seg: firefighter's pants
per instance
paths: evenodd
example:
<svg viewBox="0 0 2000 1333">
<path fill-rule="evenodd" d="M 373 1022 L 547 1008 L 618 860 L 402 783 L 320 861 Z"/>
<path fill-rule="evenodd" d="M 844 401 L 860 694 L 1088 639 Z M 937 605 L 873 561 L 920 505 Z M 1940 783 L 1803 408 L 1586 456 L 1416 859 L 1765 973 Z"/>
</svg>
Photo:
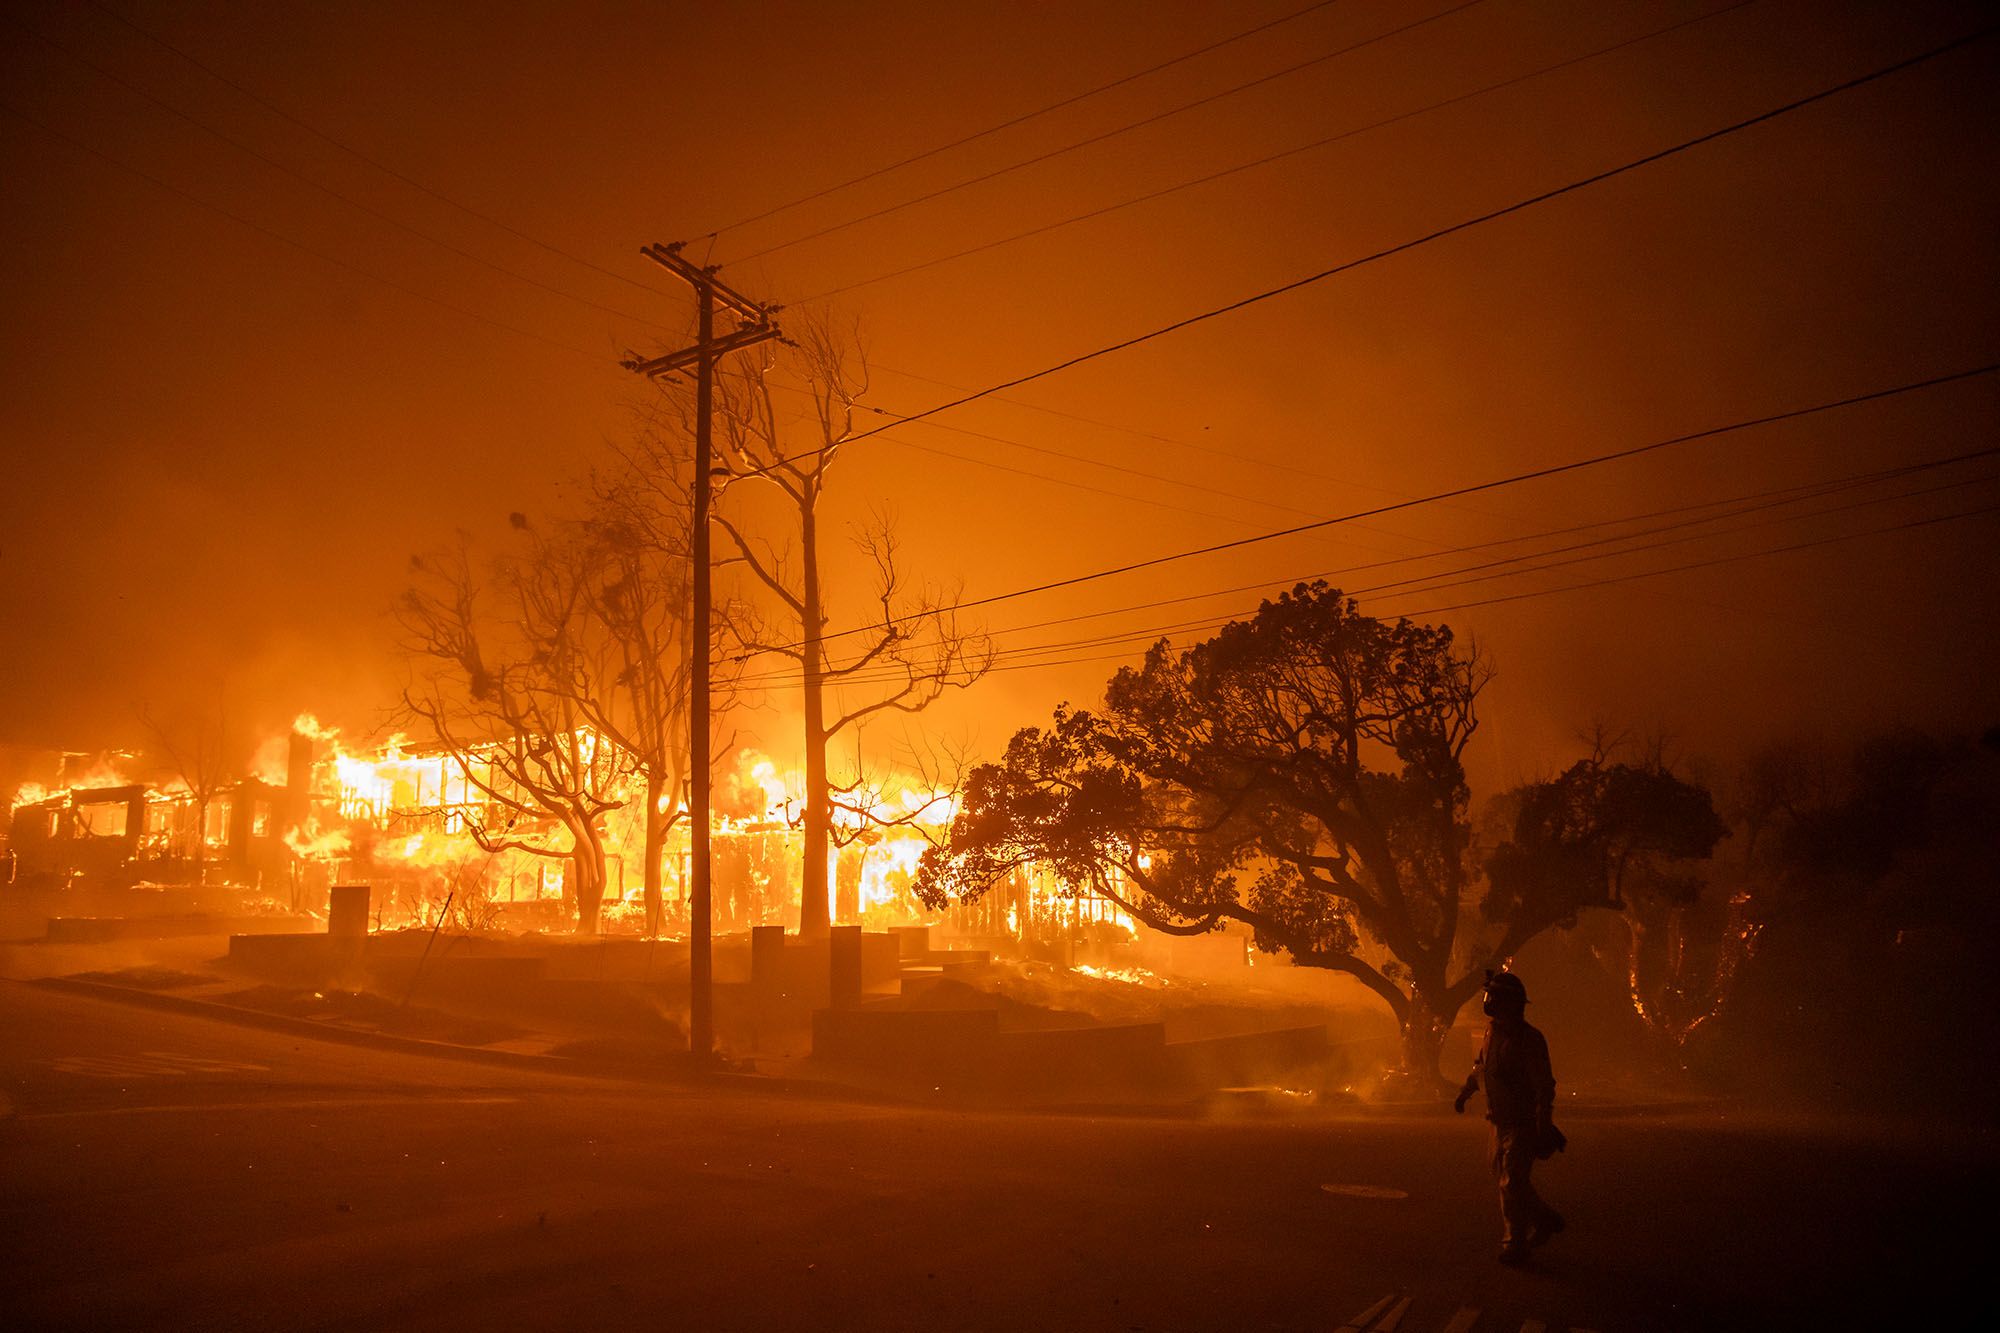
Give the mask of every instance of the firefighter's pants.
<svg viewBox="0 0 2000 1333">
<path fill-rule="evenodd" d="M 1530 1180 L 1536 1160 L 1535 1148 L 1539 1137 L 1534 1124 L 1515 1125 L 1494 1123 L 1493 1129 L 1492 1166 L 1498 1189 L 1502 1219 L 1502 1242 L 1504 1246 L 1527 1246 L 1536 1225 L 1554 1214 L 1540 1198 Z"/>
</svg>

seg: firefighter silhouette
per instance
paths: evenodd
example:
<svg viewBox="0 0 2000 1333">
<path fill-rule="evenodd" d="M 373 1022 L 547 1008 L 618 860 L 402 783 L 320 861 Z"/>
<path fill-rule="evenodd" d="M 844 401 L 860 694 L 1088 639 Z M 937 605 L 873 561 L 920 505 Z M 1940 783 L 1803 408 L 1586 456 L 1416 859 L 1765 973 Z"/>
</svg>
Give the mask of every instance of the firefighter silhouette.
<svg viewBox="0 0 2000 1333">
<path fill-rule="evenodd" d="M 1531 1181 L 1534 1163 L 1564 1149 L 1567 1140 L 1552 1122 L 1555 1084 L 1546 1039 L 1525 1018 L 1527 991 L 1518 977 L 1505 971 L 1487 973 L 1483 1009 L 1490 1021 L 1473 1068 L 1454 1101 L 1454 1110 L 1462 1113 L 1473 1092 L 1483 1090 L 1493 1132 L 1491 1162 L 1498 1190 L 1502 1219 L 1501 1263 L 1521 1264 L 1531 1250 L 1565 1228 L 1564 1218 L 1540 1198 Z"/>
</svg>

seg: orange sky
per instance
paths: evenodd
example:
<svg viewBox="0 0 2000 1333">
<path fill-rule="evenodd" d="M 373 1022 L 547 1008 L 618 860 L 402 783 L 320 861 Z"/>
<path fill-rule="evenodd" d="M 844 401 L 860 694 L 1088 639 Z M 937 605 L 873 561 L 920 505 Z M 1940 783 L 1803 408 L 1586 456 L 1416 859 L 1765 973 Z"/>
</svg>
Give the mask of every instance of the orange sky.
<svg viewBox="0 0 2000 1333">
<path fill-rule="evenodd" d="M 703 233 L 1304 8 L 1287 3 L 286 6 L 105 0 L 107 6 L 264 100 L 408 178 L 393 177 L 267 109 L 93 5 L 26 2 L 2 22 L 6 377 L 0 381 L 0 625 L 0 743 L 85 746 L 136 740 L 133 705 L 224 688 L 246 733 L 306 709 L 365 728 L 397 681 L 388 614 L 411 554 L 562 506 L 642 391 L 615 358 L 679 339 L 687 301 L 637 247 L 682 238 L 753 295 L 790 303 L 1326 138 L 1697 18 L 1676 30 L 1313 150 L 834 298 L 871 345 L 877 403 L 907 413 L 1257 292 L 1657 150 L 1943 43 L 1992 19 L 1979 4 L 1632 4 L 1534 0 L 1338 3 L 989 138 L 705 241 Z M 827 504 L 835 526 L 893 503 L 915 567 L 978 596 L 1995 361 L 1997 41 L 1988 39 L 1710 146 L 857 446 Z M 1808 726 L 1989 724 L 2000 716 L 1990 513 L 1646 580 L 1449 612 L 1499 663 L 1475 771 L 1511 781 L 1565 760 L 1573 730 L 1594 716 L 1677 731 L 1696 750 Z M 1982 378 L 1395 516 L 990 607 L 994 630 L 1940 459 L 1992 445 L 2000 377 Z M 2000 463 L 1987 458 L 1736 519 L 1760 524 L 1615 559 L 1369 603 L 1414 612 L 2000 505 Z M 937 719 L 991 751 L 1058 700 L 1094 698 L 1112 660 L 1000 672 Z M 1438 15 L 1435 20 L 1198 108 L 813 241 L 745 256 Z M 1002 635 L 1004 651 L 1248 609 L 1253 593 Z M 1358 586 L 1491 558 L 1464 555 L 1335 579 Z M 747 723 L 780 750 L 784 728 L 768 713 Z"/>
</svg>

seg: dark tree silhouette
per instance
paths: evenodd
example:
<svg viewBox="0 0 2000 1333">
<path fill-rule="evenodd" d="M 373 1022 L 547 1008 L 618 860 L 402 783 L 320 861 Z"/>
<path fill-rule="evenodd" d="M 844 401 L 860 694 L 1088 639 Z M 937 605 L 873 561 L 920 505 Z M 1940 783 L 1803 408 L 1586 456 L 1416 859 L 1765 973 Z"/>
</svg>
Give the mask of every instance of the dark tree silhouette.
<svg viewBox="0 0 2000 1333">
<path fill-rule="evenodd" d="M 2000 1043 L 2000 1002 L 1991 983 L 1993 941 L 2000 936 L 2000 895 L 1994 892 L 1994 867 L 2000 864 L 2000 750 L 1987 738 L 1899 729 L 1855 740 L 1786 741 L 1758 749 L 1732 777 L 1724 807 L 1738 834 L 1725 849 L 1729 874 L 1748 892 L 1747 919 L 1758 934 L 1725 1016 L 1690 1051 L 1704 1069 L 1743 1085 L 1812 1090 L 1814 1096 L 1932 1115 L 1941 1099 L 1990 1116 L 1999 1108 L 1982 1053 Z"/>
<path fill-rule="evenodd" d="M 1155 930 L 1195 935 L 1232 919 L 1252 926 L 1259 948 L 1353 976 L 1383 999 L 1402 1027 L 1405 1070 L 1435 1084 L 1442 1039 L 1485 973 L 1574 909 L 1541 893 L 1516 893 L 1501 909 L 1480 913 L 1481 884 L 1472 861 L 1463 754 L 1476 729 L 1476 701 L 1491 671 L 1446 628 L 1370 618 L 1336 589 L 1319 583 L 1298 586 L 1200 644 L 1177 652 L 1164 642 L 1111 680 L 1101 712 L 1059 709 L 1051 726 L 1018 732 L 1000 763 L 974 769 L 947 844 L 926 856 L 917 889 L 930 906 L 974 898 L 1027 862 L 1043 862 L 1072 884 L 1105 894 Z"/>
<path fill-rule="evenodd" d="M 1696 863 L 1707 860 L 1727 831 L 1706 788 L 1678 777 L 1659 761 L 1639 765 L 1609 762 L 1601 750 L 1549 781 L 1530 784 L 1509 795 L 1516 811 L 1510 836 L 1486 861 L 1490 888 L 1481 908 L 1490 919 L 1502 922 L 1535 902 L 1535 914 L 1557 912 L 1566 923 L 1588 907 L 1621 912 L 1628 945 L 1619 965 L 1635 1011 L 1657 1037 L 1677 1047 L 1720 1009 L 1752 937 L 1737 894 L 1710 884 Z"/>
<path fill-rule="evenodd" d="M 139 718 L 187 792 L 192 824 L 184 839 L 182 852 L 192 866 L 197 884 L 206 884 L 208 863 L 208 811 L 231 776 L 232 753 L 228 722 L 218 686 L 210 703 L 198 703 L 164 721 L 143 701 L 138 708 Z"/>
</svg>

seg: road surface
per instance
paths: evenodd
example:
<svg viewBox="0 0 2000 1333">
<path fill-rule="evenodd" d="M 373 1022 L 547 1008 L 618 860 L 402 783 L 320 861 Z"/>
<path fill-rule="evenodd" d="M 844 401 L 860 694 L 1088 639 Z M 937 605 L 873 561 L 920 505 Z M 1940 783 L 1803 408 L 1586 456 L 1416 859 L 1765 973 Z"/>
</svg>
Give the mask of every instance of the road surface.
<svg viewBox="0 0 2000 1333">
<path fill-rule="evenodd" d="M 1857 1327 L 1877 1311 L 1898 1324 L 1954 1295 L 1993 1303 L 1973 1275 L 1986 1238 L 1946 1225 L 1955 1202 L 1992 1199 L 1994 1157 L 1977 1136 L 1888 1136 L 1716 1113 L 1573 1115 L 1570 1148 L 1541 1178 L 1572 1226 L 1519 1272 L 1494 1262 L 1497 1223 L 1479 1122 L 1443 1114 L 1233 1122 L 1163 1117 L 991 1113 L 558 1076 L 317 1040 L 10 983 L 0 986 L 0 1326 L 15 1329 L 509 1329 L 1366 1330 L 1401 1333 Z"/>
</svg>

